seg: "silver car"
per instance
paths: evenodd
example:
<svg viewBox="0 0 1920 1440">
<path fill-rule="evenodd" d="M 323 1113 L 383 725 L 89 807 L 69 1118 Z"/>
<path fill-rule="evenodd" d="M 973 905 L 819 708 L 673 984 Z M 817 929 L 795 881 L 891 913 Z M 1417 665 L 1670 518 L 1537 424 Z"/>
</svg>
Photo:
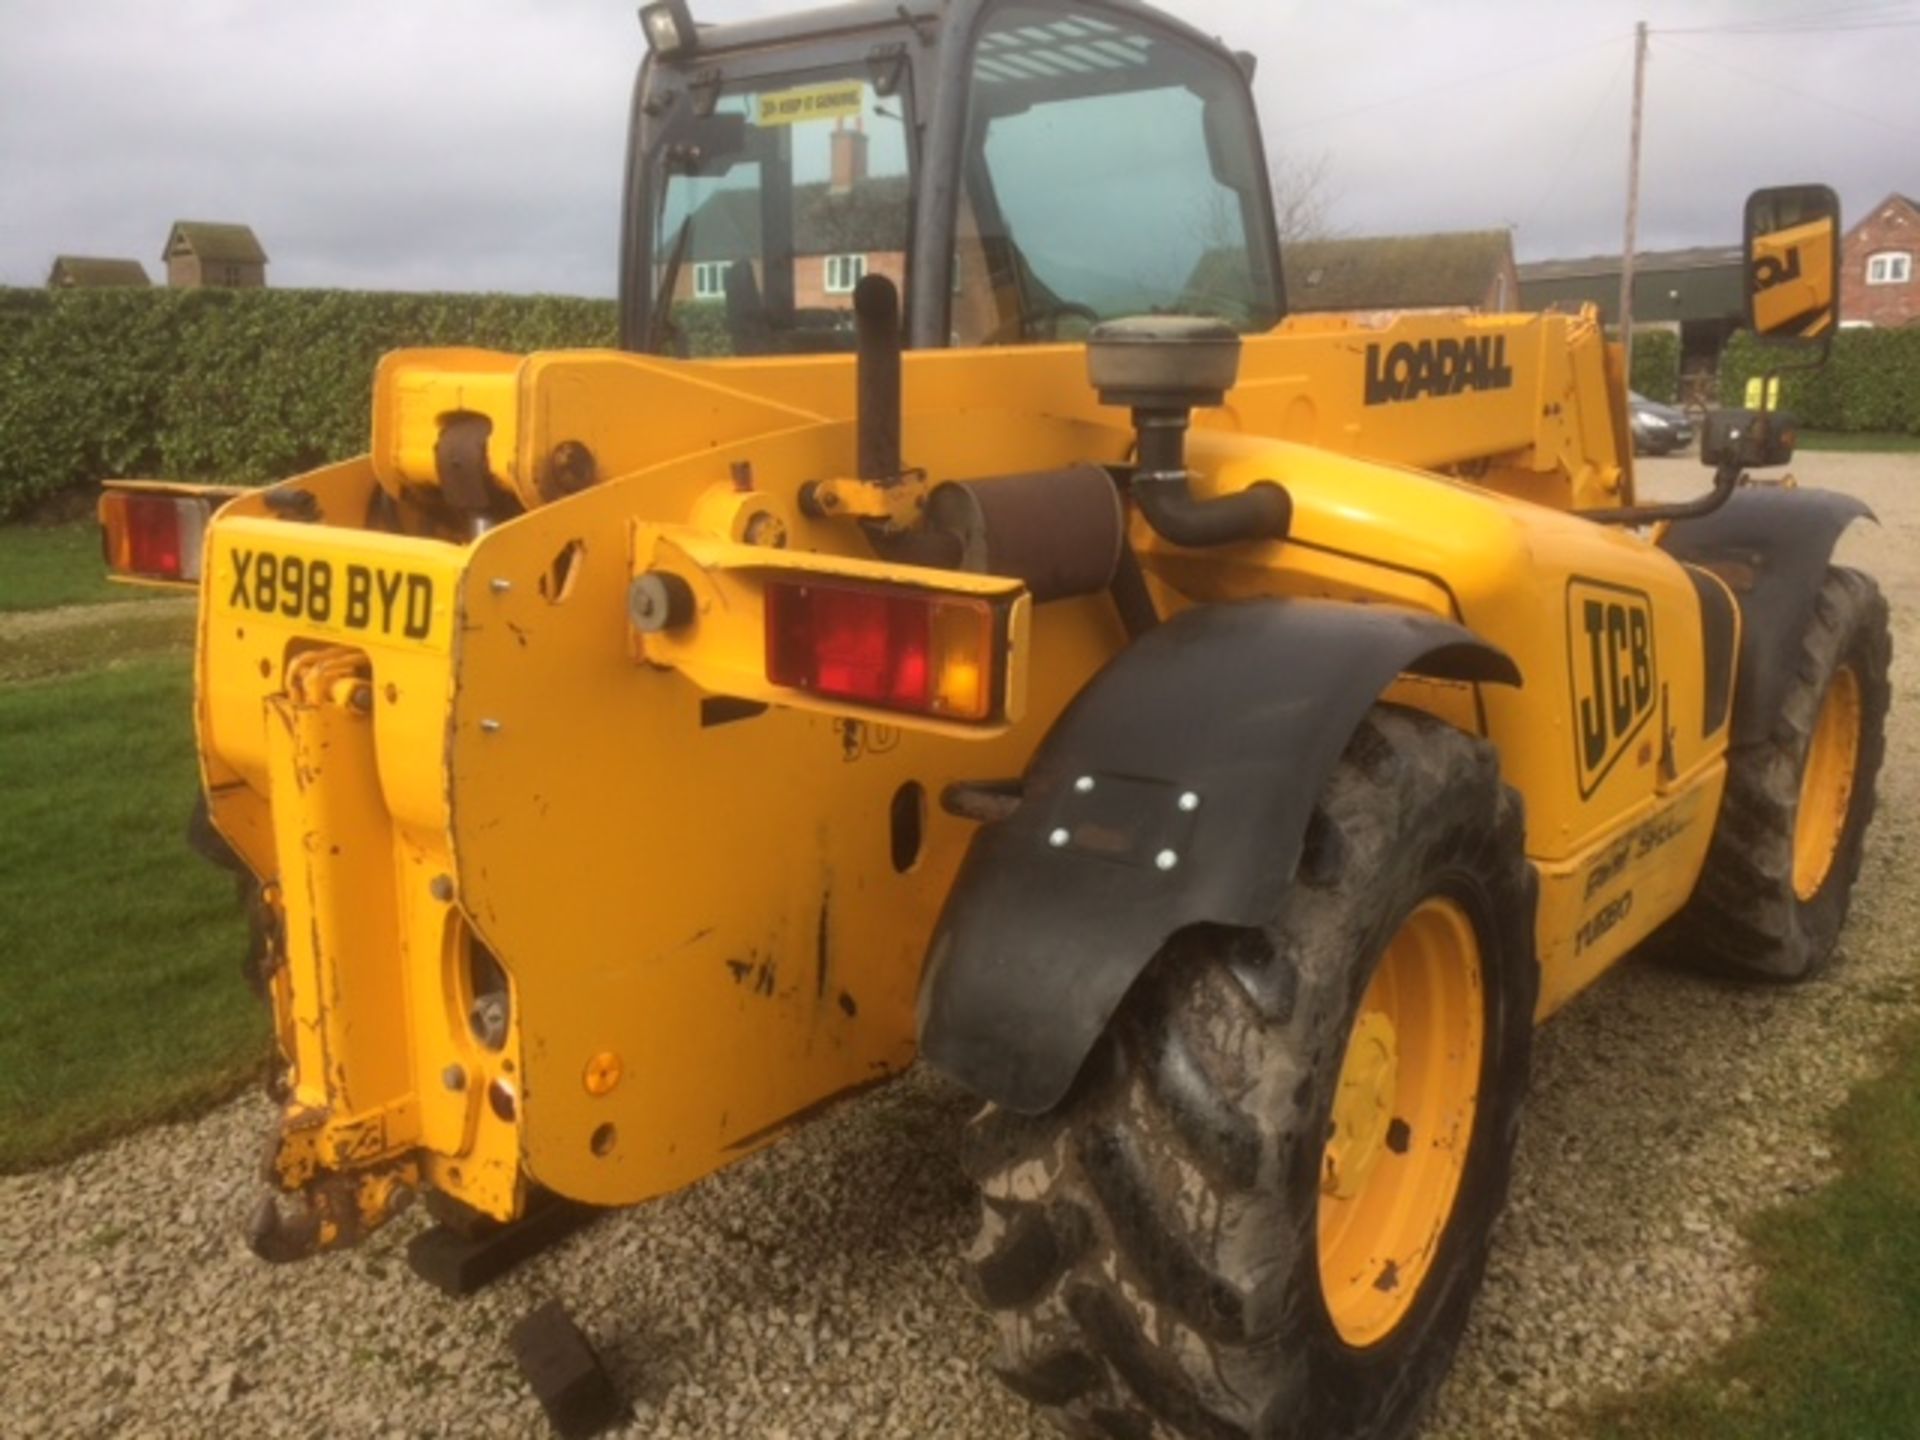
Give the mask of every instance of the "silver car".
<svg viewBox="0 0 1920 1440">
<path fill-rule="evenodd" d="M 1655 402 L 1636 392 L 1629 391 L 1629 417 L 1636 454 L 1665 455 L 1685 450 L 1694 439 L 1692 423 L 1686 413 L 1677 407 Z"/>
</svg>

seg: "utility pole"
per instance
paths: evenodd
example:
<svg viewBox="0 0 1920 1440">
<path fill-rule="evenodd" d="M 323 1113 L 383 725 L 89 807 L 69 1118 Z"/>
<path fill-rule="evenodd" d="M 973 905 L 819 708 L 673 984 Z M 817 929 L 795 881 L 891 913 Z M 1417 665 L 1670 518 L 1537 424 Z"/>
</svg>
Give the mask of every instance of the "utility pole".
<svg viewBox="0 0 1920 1440">
<path fill-rule="evenodd" d="M 1624 366 L 1630 376 L 1633 338 L 1632 325 L 1632 292 L 1636 242 L 1643 104 L 1648 35 L 1647 23 L 1643 20 L 1636 23 L 1634 70 L 1628 165 L 1628 179 L 1618 321 Z"/>
</svg>

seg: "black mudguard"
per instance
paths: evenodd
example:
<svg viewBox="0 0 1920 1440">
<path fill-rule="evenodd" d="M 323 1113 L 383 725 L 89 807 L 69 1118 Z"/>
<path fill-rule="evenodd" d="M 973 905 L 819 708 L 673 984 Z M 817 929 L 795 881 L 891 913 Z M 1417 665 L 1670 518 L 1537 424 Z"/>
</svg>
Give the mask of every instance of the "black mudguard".
<svg viewBox="0 0 1920 1440">
<path fill-rule="evenodd" d="M 1857 518 L 1877 519 L 1868 505 L 1852 496 L 1819 489 L 1749 487 L 1737 490 L 1722 506 L 1706 515 L 1673 523 L 1659 544 L 1675 558 L 1713 572 L 1725 582 L 1739 601 L 1743 621 L 1729 744 L 1737 747 L 1767 739 L 1800 654 L 1801 641 L 1840 534 Z"/>
<path fill-rule="evenodd" d="M 1200 922 L 1249 927 L 1271 919 L 1298 863 L 1311 810 L 1354 730 L 1386 686 L 1402 673 L 1465 681 L 1520 684 L 1513 661 L 1457 624 L 1413 612 L 1319 601 L 1260 600 L 1191 609 L 1148 632 L 1107 666 L 1071 704 L 1036 752 L 1017 811 L 977 834 L 934 933 L 920 996 L 920 1048 L 930 1064 L 981 1095 L 1017 1112 L 1042 1113 L 1061 1100 L 1134 980 L 1175 932 Z"/>
</svg>

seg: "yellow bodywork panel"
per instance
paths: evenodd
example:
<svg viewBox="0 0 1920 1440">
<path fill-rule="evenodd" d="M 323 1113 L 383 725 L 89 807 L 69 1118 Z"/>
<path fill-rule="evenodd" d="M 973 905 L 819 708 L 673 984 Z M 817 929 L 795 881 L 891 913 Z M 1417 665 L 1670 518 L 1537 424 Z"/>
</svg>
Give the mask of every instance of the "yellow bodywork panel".
<svg viewBox="0 0 1920 1440">
<path fill-rule="evenodd" d="M 1123 637 L 1110 605 L 1100 598 L 1051 604 L 1031 622 L 1023 719 L 958 744 L 944 727 L 778 706 L 741 719 L 712 707 L 693 670 L 633 661 L 626 622 L 628 486 L 649 488 L 651 513 L 689 513 L 716 478 L 713 460 L 684 461 L 532 513 L 479 541 L 466 579 L 462 682 L 450 714 L 453 832 L 464 908 L 512 973 L 526 1054 L 525 1158 L 532 1178 L 562 1193 L 610 1204 L 682 1186 L 758 1145 L 824 1098 L 896 1072 L 912 1060 L 919 959 L 973 827 L 941 811 L 939 793 L 951 781 L 1019 773 L 1038 735 Z M 756 475 L 842 473 L 850 457 L 851 433 L 837 425 L 740 446 Z M 1044 465 L 1080 457 L 1081 427 L 1008 418 L 1000 436 Z M 564 548 L 584 545 L 567 599 L 553 605 L 534 583 Z M 795 543 L 855 549 L 860 532 L 795 514 Z M 945 453 L 991 448 L 963 419 L 932 426 Z M 891 830 L 904 807 L 923 835 L 907 868 L 896 868 Z M 597 1054 L 619 1056 L 621 1080 L 609 1094 L 593 1095 L 582 1079 Z M 715 667 L 751 668 L 758 639 L 718 637 Z M 945 579 L 990 593 L 1008 582 L 954 575 Z M 842 573 L 864 575 L 875 562 L 850 558 Z"/>
<path fill-rule="evenodd" d="M 395 1187 L 421 1178 L 491 1215 L 516 1214 L 529 1181 L 590 1203 L 628 1204 L 691 1182 L 762 1144 L 827 1099 L 897 1072 L 914 1058 L 914 1007 L 925 946 L 975 827 L 941 807 L 949 784 L 1017 777 L 1065 705 L 1127 642 L 1107 595 L 1035 604 L 1017 580 L 878 560 L 864 525 L 801 503 L 803 487 L 829 481 L 872 526 L 900 524 L 907 506 L 845 478 L 854 473 L 853 366 L 847 357 L 682 363 L 604 352 L 513 358 L 465 350 L 391 355 L 377 378 L 373 453 L 288 482 L 313 498 L 312 524 L 275 519 L 258 493 L 232 501 L 213 523 L 203 586 L 197 710 L 213 820 L 267 885 L 282 928 L 273 981 L 287 1086 L 278 1175 L 311 1195 L 333 1175 L 358 1188 L 328 1212 L 338 1230 L 379 1219 Z M 1309 317 L 1246 343 L 1242 383 L 1222 409 L 1198 414 L 1190 451 L 1202 495 L 1277 480 L 1295 507 L 1289 539 L 1204 553 L 1169 546 L 1135 517 L 1132 539 L 1162 609 L 1262 596 L 1320 596 L 1454 618 L 1514 658 L 1521 688 L 1402 679 L 1387 696 L 1491 738 L 1527 808 L 1529 849 L 1541 871 L 1542 1011 L 1565 1000 L 1684 900 L 1698 871 L 1723 782 L 1724 729 L 1707 731 L 1696 593 L 1683 568 L 1644 540 L 1572 516 L 1632 498 L 1606 347 L 1591 316 L 1416 317 L 1379 329 Z M 980 600 L 1005 618 L 1000 709 L 980 723 L 878 712 L 774 687 L 767 679 L 764 587 L 820 579 Z M 912 354 L 905 359 L 904 456 L 929 484 L 1127 460 L 1128 418 L 1097 405 L 1077 346 Z M 485 416 L 485 468 L 525 511 L 490 529 L 431 523 L 439 431 L 450 415 Z M 638 629 L 628 605 L 635 576 L 667 574 L 686 586 L 695 608 L 682 628 Z"/>
</svg>

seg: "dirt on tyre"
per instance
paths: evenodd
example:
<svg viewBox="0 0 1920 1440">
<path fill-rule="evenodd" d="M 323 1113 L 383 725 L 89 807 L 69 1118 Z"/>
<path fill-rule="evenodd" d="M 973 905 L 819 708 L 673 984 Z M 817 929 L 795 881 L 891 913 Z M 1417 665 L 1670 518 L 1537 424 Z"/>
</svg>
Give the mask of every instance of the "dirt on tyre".
<svg viewBox="0 0 1920 1440">
<path fill-rule="evenodd" d="M 1484 1268 L 1494 1222 L 1504 1201 L 1527 1075 L 1538 974 L 1533 940 L 1536 882 L 1523 853 L 1522 813 L 1489 745 L 1419 713 L 1379 705 L 1355 734 L 1317 804 L 1297 876 L 1271 925 L 1255 931 L 1204 928 L 1176 937 L 1137 985 L 1065 1102 L 1039 1118 L 987 1107 L 972 1124 L 963 1155 L 981 1195 L 980 1225 L 967 1258 L 972 1289 L 998 1320 L 997 1372 L 1072 1434 L 1146 1440 L 1150 1437 L 1398 1437 L 1413 1431 L 1449 1366 Z"/>
<path fill-rule="evenodd" d="M 1848 910 L 1874 805 L 1890 692 L 1891 644 L 1887 603 L 1872 578 L 1850 568 L 1829 567 L 1803 635 L 1782 704 L 1765 739 L 1730 750 L 1725 794 L 1715 832 L 1696 892 L 1657 942 L 1664 958 L 1728 978 L 1793 982 L 1815 975 L 1832 955 Z"/>
</svg>

